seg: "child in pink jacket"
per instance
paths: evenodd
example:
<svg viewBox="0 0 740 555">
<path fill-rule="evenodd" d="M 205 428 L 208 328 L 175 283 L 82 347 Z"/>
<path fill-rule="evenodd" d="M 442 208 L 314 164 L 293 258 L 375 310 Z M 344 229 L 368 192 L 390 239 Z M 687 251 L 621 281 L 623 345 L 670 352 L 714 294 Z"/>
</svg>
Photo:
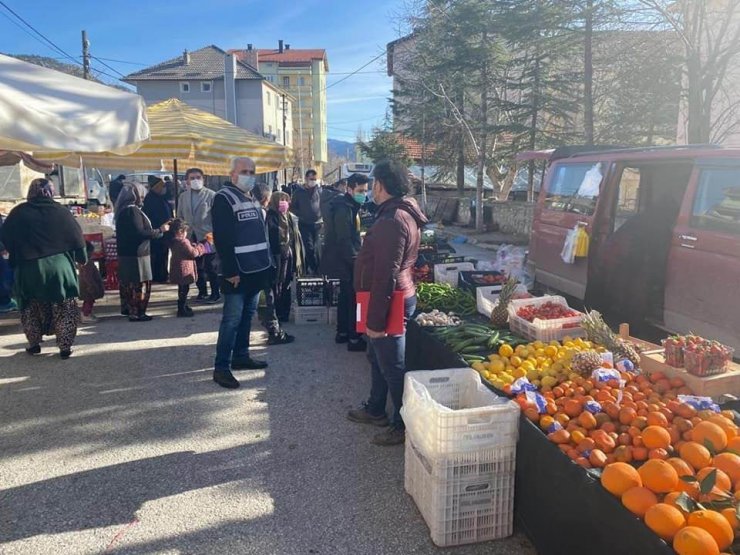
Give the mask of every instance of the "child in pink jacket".
<svg viewBox="0 0 740 555">
<path fill-rule="evenodd" d="M 197 281 L 196 259 L 206 253 L 206 247 L 202 244 L 193 244 L 188 239 L 188 227 L 182 219 L 176 219 L 171 222 L 169 231 L 171 255 L 170 264 L 170 283 L 178 285 L 178 304 L 177 317 L 192 317 L 194 313 L 187 303 L 190 285 Z"/>
</svg>

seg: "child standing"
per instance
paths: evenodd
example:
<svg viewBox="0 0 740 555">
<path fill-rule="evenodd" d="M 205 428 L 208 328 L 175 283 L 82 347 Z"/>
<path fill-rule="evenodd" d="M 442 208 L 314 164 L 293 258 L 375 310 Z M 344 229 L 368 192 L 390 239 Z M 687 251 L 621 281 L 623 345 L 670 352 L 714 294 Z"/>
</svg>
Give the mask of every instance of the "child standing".
<svg viewBox="0 0 740 555">
<path fill-rule="evenodd" d="M 80 296 L 83 302 L 82 309 L 82 323 L 93 323 L 98 321 L 98 318 L 92 314 L 93 308 L 96 300 L 103 298 L 105 294 L 105 290 L 102 278 L 98 269 L 92 258 L 94 251 L 94 246 L 91 242 L 87 241 L 86 246 L 88 261 L 83 265 L 79 265 L 79 274 Z"/>
<path fill-rule="evenodd" d="M 169 231 L 171 255 L 170 264 L 170 283 L 178 285 L 178 304 L 177 317 L 192 317 L 194 313 L 187 303 L 190 285 L 197 281 L 197 270 L 195 260 L 206 253 L 206 247 L 202 244 L 193 244 L 188 239 L 188 227 L 182 219 L 176 219 L 171 222 Z"/>
</svg>

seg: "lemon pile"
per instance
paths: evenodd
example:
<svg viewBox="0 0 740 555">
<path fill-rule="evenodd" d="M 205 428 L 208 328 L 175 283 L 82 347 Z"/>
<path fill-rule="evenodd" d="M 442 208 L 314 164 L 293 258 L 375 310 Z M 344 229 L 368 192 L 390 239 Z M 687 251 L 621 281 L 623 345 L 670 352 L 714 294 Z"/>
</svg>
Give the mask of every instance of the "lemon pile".
<svg viewBox="0 0 740 555">
<path fill-rule="evenodd" d="M 499 347 L 498 353 L 491 354 L 486 361 L 473 363 L 472 368 L 477 371 L 497 389 L 502 389 L 507 385 L 512 384 L 516 379 L 525 377 L 534 385 L 542 391 L 548 391 L 560 383 L 575 377 L 571 370 L 571 359 L 577 352 L 588 350 L 604 351 L 604 349 L 580 338 L 571 338 L 566 336 L 562 342 L 552 341 L 548 344 L 541 341 L 536 341 L 528 344 L 520 345 L 515 348 L 508 344 L 504 344 Z"/>
</svg>

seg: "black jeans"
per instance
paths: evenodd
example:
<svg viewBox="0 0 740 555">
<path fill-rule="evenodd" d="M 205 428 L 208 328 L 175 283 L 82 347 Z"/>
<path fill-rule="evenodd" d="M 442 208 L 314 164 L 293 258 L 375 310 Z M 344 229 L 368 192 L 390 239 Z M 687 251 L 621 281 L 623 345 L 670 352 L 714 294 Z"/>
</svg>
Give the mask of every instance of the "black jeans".
<svg viewBox="0 0 740 555">
<path fill-rule="evenodd" d="M 320 259 L 319 250 L 319 232 L 322 224 L 311 224 L 299 222 L 299 230 L 301 234 L 304 248 L 305 266 L 306 273 L 312 275 L 318 275 Z"/>
<path fill-rule="evenodd" d="M 368 347 L 367 356 L 371 366 L 371 377 L 372 381 L 370 395 L 367 405 L 368 412 L 374 415 L 380 415 L 385 414 L 386 401 L 389 392 L 393 405 L 393 413 L 391 417 L 391 425 L 397 428 L 406 429 L 400 414 L 403 397 L 404 380 L 406 371 L 405 360 L 405 328 L 402 336 L 392 336 L 376 339 L 367 338 Z M 416 296 L 405 300 L 405 313 L 407 321 L 416 309 Z"/>
<path fill-rule="evenodd" d="M 356 333 L 356 305 L 355 292 L 352 280 L 340 280 L 337 310 L 337 334 L 345 335 L 351 340 L 356 340 L 360 338 L 360 334 Z"/>
<path fill-rule="evenodd" d="M 198 272 L 198 277 L 196 283 L 200 296 L 208 296 L 207 281 L 211 286 L 211 296 L 218 297 L 220 293 L 219 288 L 219 283 L 215 263 L 216 253 L 206 254 L 196 259 L 196 264 Z"/>
<path fill-rule="evenodd" d="M 187 306 L 187 300 L 190 288 L 190 284 L 178 285 L 178 310 L 180 310 Z"/>
</svg>

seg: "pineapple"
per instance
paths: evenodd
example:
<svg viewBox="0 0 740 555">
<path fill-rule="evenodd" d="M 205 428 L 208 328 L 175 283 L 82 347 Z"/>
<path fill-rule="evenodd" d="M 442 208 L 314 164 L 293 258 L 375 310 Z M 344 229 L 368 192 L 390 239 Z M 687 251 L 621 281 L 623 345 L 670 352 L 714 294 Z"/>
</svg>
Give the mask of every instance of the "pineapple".
<svg viewBox="0 0 740 555">
<path fill-rule="evenodd" d="M 509 316 L 508 313 L 508 307 L 516 291 L 518 281 L 513 278 L 509 278 L 503 285 L 499 295 L 497 304 L 494 307 L 491 314 L 491 323 L 494 328 L 503 328 L 507 325 Z"/>
<path fill-rule="evenodd" d="M 640 364 L 640 355 L 638 350 L 633 344 L 618 337 L 608 326 L 599 312 L 592 310 L 585 315 L 582 321 L 582 326 L 586 332 L 588 339 L 593 342 L 601 345 L 614 354 L 615 361 L 626 359 L 630 360 L 637 368 Z"/>
<path fill-rule="evenodd" d="M 576 353 L 571 360 L 571 369 L 575 372 L 583 376 L 590 376 L 593 371 L 602 366 L 602 358 L 600 354 L 593 350 L 587 350 Z"/>
</svg>

